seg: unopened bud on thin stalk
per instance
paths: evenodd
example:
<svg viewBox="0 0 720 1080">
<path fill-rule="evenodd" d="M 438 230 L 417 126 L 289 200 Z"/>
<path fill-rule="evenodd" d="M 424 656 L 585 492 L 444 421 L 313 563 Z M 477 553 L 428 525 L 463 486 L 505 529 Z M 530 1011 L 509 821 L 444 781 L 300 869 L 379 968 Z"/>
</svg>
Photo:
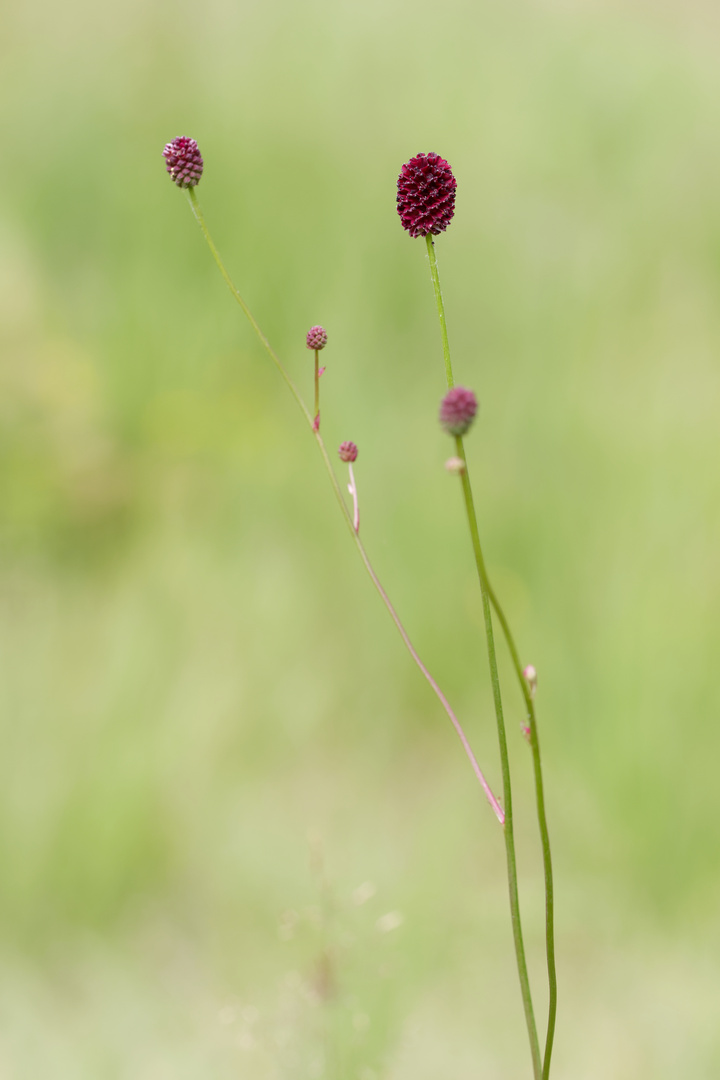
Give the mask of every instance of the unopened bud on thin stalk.
<svg viewBox="0 0 720 1080">
<path fill-rule="evenodd" d="M 353 468 L 353 462 L 357 459 L 358 451 L 357 445 L 350 441 L 346 441 L 341 444 L 338 450 L 339 458 L 348 464 L 349 478 L 348 491 L 352 497 L 353 501 L 353 527 L 355 532 L 359 533 L 359 507 L 357 489 Z"/>
<path fill-rule="evenodd" d="M 306 344 L 308 349 L 315 350 L 320 350 L 324 348 L 327 343 L 327 333 L 322 326 L 316 325 L 309 330 L 306 337 Z"/>
<path fill-rule="evenodd" d="M 352 441 L 346 441 L 341 444 L 338 450 L 338 453 L 341 460 L 348 463 L 354 462 L 357 458 L 358 454 L 358 447 Z"/>
<path fill-rule="evenodd" d="M 397 185 L 397 209 L 404 229 L 413 237 L 437 235 L 446 230 L 454 214 L 456 183 L 448 162 L 435 153 L 417 155 L 402 166 Z"/>
<path fill-rule="evenodd" d="M 182 136 L 174 139 L 166 145 L 163 151 L 163 155 L 166 161 L 166 170 L 175 184 L 181 188 L 190 188 L 197 185 L 202 176 L 204 164 L 196 141 L 190 137 Z"/>
<path fill-rule="evenodd" d="M 442 400 L 439 413 L 439 417 L 441 425 L 447 433 L 453 436 L 462 436 L 467 432 L 472 423 L 477 411 L 477 400 L 473 391 L 457 385 L 449 391 Z"/>
<path fill-rule="evenodd" d="M 528 664 L 523 671 L 523 675 L 527 682 L 531 699 L 534 699 L 537 689 L 537 672 L 535 668 L 532 664 Z"/>
<path fill-rule="evenodd" d="M 319 378 L 325 369 L 319 370 L 319 351 L 323 349 L 327 343 L 327 334 L 323 326 L 315 325 L 307 332 L 306 339 L 306 347 L 314 352 L 314 401 L 315 405 L 314 409 L 315 417 L 313 424 L 313 429 L 316 433 L 319 429 L 320 419 L 319 394 Z"/>
</svg>

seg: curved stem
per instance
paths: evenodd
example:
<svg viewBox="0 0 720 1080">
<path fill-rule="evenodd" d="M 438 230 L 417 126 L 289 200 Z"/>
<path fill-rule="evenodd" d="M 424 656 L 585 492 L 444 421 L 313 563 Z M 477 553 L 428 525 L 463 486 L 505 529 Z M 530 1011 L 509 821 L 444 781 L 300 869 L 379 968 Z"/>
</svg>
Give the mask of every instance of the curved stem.
<svg viewBox="0 0 720 1080">
<path fill-rule="evenodd" d="M 464 467 L 460 472 L 464 499 L 481 592 L 491 679 L 495 709 L 502 771 L 505 814 L 504 830 L 511 918 L 519 978 L 535 1078 L 541 1080 L 542 1070 L 539 1044 L 533 1008 L 521 923 L 517 877 L 512 798 L 509 759 L 501 696 L 486 570 L 480 542 L 478 526 L 462 437 L 456 436 L 456 455 L 463 461 Z"/>
<path fill-rule="evenodd" d="M 269 343 L 229 275 L 211 237 L 193 187 L 186 190 L 192 210 L 218 267 L 233 296 L 243 311 L 264 348 L 280 372 L 304 415 L 317 444 L 342 513 L 364 565 L 378 593 L 397 628 L 414 662 L 430 685 L 452 723 L 475 774 L 500 824 L 504 824 L 505 816 L 503 809 L 491 789 L 477 761 L 461 724 L 439 686 L 421 660 L 374 570 L 358 535 L 359 517 L 356 504 L 351 515 L 331 463 L 323 440 L 297 388 Z"/>
<path fill-rule="evenodd" d="M 543 1066 L 542 1080 L 548 1080 L 553 1046 L 557 1009 L 557 982 L 554 937 L 554 891 L 552 861 L 546 814 L 540 749 L 534 702 L 509 625 L 493 589 L 488 580 L 487 585 L 488 596 L 500 623 L 523 695 L 527 714 L 534 773 L 538 822 L 541 839 L 546 899 L 546 955 L 548 975 L 548 1021 Z"/>
<path fill-rule="evenodd" d="M 395 610 L 375 573 L 359 537 L 356 536 L 356 543 L 365 567 L 385 605 L 413 659 L 430 685 L 443 706 L 453 725 L 476 775 L 500 823 L 507 825 L 507 810 L 504 812 L 491 790 L 479 766 L 462 727 L 437 683 L 422 662 L 410 640 Z"/>
</svg>

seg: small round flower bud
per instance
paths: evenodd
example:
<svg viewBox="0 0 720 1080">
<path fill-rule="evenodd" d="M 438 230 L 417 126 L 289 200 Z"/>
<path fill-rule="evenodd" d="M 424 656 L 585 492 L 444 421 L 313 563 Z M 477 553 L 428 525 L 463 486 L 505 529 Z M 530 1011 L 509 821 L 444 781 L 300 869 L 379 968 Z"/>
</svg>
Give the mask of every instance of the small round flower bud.
<svg viewBox="0 0 720 1080">
<path fill-rule="evenodd" d="M 465 434 L 471 425 L 477 411 L 477 400 L 472 390 L 458 386 L 452 389 L 446 394 L 441 403 L 439 417 L 441 425 L 448 434 L 455 436 L 460 436 Z"/>
<path fill-rule="evenodd" d="M 445 463 L 445 469 L 452 474 L 461 475 L 465 470 L 465 464 L 461 457 L 450 457 Z"/>
<path fill-rule="evenodd" d="M 397 184 L 397 210 L 401 218 L 402 224 L 412 237 L 426 236 L 430 234 L 437 235 L 446 229 L 454 214 L 456 183 L 448 162 L 434 153 L 417 155 L 403 165 Z"/>
<path fill-rule="evenodd" d="M 338 451 L 340 459 L 345 462 L 350 463 L 354 462 L 357 458 L 358 454 L 358 447 L 352 441 L 346 441 L 341 444 Z"/>
<path fill-rule="evenodd" d="M 308 332 L 306 338 L 306 344 L 308 349 L 315 350 L 320 350 L 324 348 L 327 343 L 327 334 L 324 328 L 318 325 L 311 328 Z"/>
<path fill-rule="evenodd" d="M 189 188 L 197 185 L 202 175 L 204 163 L 196 141 L 189 137 L 182 136 L 174 139 L 165 146 L 163 155 L 166 160 L 166 170 L 176 185 L 182 188 Z"/>
</svg>

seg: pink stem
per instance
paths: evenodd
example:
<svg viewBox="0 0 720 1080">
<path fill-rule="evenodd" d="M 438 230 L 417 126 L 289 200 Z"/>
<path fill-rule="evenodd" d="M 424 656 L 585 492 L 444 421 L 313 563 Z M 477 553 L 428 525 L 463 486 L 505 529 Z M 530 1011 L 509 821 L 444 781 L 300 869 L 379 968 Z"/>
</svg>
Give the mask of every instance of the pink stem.
<svg viewBox="0 0 720 1080">
<path fill-rule="evenodd" d="M 353 499 L 353 527 L 357 535 L 359 531 L 359 508 L 356 483 L 352 466 L 352 463 L 348 462 L 350 481 L 348 485 L 348 490 Z"/>
<path fill-rule="evenodd" d="M 410 640 L 398 616 L 374 571 L 361 542 L 358 536 L 356 542 L 367 570 L 378 592 L 402 637 L 404 642 L 414 661 L 429 683 L 444 708 L 454 727 L 477 778 L 480 783 L 493 810 L 501 825 L 504 825 L 505 817 L 503 810 L 493 793 L 477 761 L 462 727 L 445 696 L 440 688 L 421 660 Z"/>
<path fill-rule="evenodd" d="M 223 277 L 235 298 L 291 391 L 314 434 L 342 512 L 350 526 L 349 514 L 319 430 L 319 400 L 316 406 L 316 416 L 313 420 L 297 388 L 272 348 L 231 279 L 209 234 L 193 188 L 186 190 L 192 209 Z M 456 731 L 474 771 L 501 825 L 505 822 L 504 812 L 486 781 L 462 728 L 441 690 L 421 661 L 388 597 L 373 570 L 358 534 L 359 520 L 356 501 L 357 495 L 351 470 L 355 507 L 355 516 L 353 524 L 355 542 L 365 566 L 378 592 L 402 637 L 404 642 L 416 664 L 431 686 L 450 719 Z"/>
</svg>

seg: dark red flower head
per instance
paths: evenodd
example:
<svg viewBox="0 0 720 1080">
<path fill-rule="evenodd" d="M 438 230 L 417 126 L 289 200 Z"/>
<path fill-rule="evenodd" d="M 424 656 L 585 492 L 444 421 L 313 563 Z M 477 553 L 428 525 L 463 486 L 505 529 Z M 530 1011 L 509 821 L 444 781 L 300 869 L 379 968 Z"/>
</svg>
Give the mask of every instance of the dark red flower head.
<svg viewBox="0 0 720 1080">
<path fill-rule="evenodd" d="M 345 462 L 352 463 L 357 459 L 358 453 L 358 447 L 353 442 L 349 441 L 341 444 L 338 451 L 340 459 Z"/>
<path fill-rule="evenodd" d="M 442 400 L 439 415 L 441 425 L 448 434 L 455 436 L 461 436 L 465 434 L 471 425 L 476 414 L 478 405 L 476 397 L 472 390 L 458 386 L 450 390 Z"/>
<path fill-rule="evenodd" d="M 321 350 L 327 343 L 327 333 L 322 326 L 316 325 L 309 330 L 306 336 L 306 344 L 308 349 L 315 350 Z"/>
<path fill-rule="evenodd" d="M 456 182 L 448 162 L 434 153 L 419 154 L 403 165 L 398 181 L 397 208 L 403 226 L 413 238 L 430 234 L 437 235 L 446 229 L 454 214 Z"/>
<path fill-rule="evenodd" d="M 182 188 L 189 188 L 197 185 L 202 175 L 203 169 L 203 160 L 196 141 L 189 137 L 182 136 L 174 139 L 165 146 L 163 155 L 166 160 L 166 170 L 176 185 Z"/>
</svg>

